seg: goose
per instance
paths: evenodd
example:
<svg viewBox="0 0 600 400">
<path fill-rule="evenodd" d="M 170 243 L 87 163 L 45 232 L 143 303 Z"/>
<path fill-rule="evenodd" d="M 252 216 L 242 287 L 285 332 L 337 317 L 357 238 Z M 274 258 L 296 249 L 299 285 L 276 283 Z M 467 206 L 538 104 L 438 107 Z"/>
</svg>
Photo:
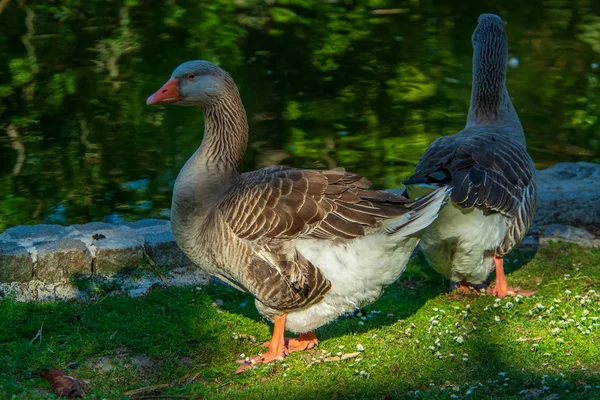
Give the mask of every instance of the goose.
<svg viewBox="0 0 600 400">
<path fill-rule="evenodd" d="M 439 217 L 423 233 L 420 246 L 431 267 L 450 279 L 451 287 L 468 293 L 473 288 L 480 290 L 486 287 L 489 294 L 502 298 L 508 295 L 531 295 L 535 292 L 508 286 L 503 267 L 503 257 L 523 239 L 530 226 L 535 211 L 537 195 L 534 164 L 526 149 L 526 143 L 523 129 L 506 87 L 506 68 L 508 57 L 507 39 L 502 19 L 494 14 L 482 14 L 478 19 L 478 24 L 472 36 L 474 50 L 472 92 L 466 127 L 455 135 L 437 138 L 426 151 L 417 165 L 414 175 L 405 182 L 408 196 L 414 198 L 440 187 L 452 188 L 451 199 L 441 211 Z M 495 287 L 487 287 L 488 278 L 494 268 L 496 273 Z"/>
<path fill-rule="evenodd" d="M 381 191 L 369 190 L 370 182 L 364 177 L 341 169 L 313 170 L 277 166 L 244 173 L 239 172 L 249 139 L 247 117 L 235 82 L 225 70 L 204 59 L 180 64 L 161 88 L 147 99 L 147 104 L 172 104 L 199 107 L 204 114 L 204 136 L 198 149 L 187 161 L 176 178 L 172 200 L 171 225 L 177 244 L 195 265 L 239 290 L 252 294 L 259 313 L 274 324 L 273 335 L 264 354 L 237 361 L 240 365 L 237 372 L 284 357 L 289 353 L 314 347 L 318 342 L 313 330 L 342 315 L 375 301 L 382 293 L 384 287 L 392 283 L 401 275 L 412 252 L 418 244 L 421 231 L 433 221 L 450 194 L 449 189 L 441 188 L 415 201 Z M 301 335 L 293 340 L 284 337 L 285 330 Z"/>
</svg>

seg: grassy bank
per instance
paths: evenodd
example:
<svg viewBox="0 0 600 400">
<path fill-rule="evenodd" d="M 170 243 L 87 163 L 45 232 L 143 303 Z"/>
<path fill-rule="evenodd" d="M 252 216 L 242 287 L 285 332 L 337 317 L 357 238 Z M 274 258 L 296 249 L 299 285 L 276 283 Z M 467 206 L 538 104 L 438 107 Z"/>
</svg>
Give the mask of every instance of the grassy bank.
<svg viewBox="0 0 600 400">
<path fill-rule="evenodd" d="M 317 333 L 321 341 L 317 349 L 292 355 L 281 362 L 233 376 L 237 364 L 232 362 L 242 354 L 253 355 L 263 350 L 258 344 L 270 338 L 270 326 L 261 320 L 250 297 L 222 285 L 182 289 L 155 289 L 146 297 L 134 299 L 123 296 L 104 296 L 87 303 L 67 302 L 24 304 L 5 299 L 0 301 L 0 398 L 36 399 L 49 397 L 49 385 L 36 376 L 41 368 L 66 369 L 72 376 L 89 381 L 87 397 L 113 399 L 154 395 L 189 396 L 200 399 L 272 399 L 296 398 L 300 399 L 489 398 L 591 399 L 600 397 L 600 251 L 558 244 L 534 253 L 517 252 L 508 259 L 509 283 L 538 291 L 533 298 L 510 298 L 500 301 L 488 296 L 445 294 L 446 283 L 421 260 L 414 260 L 399 282 L 389 287 L 383 297 L 365 310 L 365 316 L 349 316 L 322 328 Z M 338 362 L 336 356 L 353 353 L 363 348 L 363 352 Z M 135 394 L 131 390 L 148 388 Z M 162 385 L 151 391 L 148 386 Z"/>
</svg>

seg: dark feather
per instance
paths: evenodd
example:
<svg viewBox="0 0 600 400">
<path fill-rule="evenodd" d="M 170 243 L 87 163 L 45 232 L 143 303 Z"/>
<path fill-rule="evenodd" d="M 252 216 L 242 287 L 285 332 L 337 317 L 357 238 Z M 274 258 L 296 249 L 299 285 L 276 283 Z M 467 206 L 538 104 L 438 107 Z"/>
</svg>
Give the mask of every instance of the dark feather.
<svg viewBox="0 0 600 400">
<path fill-rule="evenodd" d="M 414 175 L 404 183 L 408 185 L 417 184 L 449 185 L 453 188 L 451 201 L 464 208 L 480 208 L 486 214 L 501 213 L 512 220 L 509 232 L 498 252 L 503 253 L 521 240 L 529 227 L 535 210 L 536 197 L 535 178 L 535 167 L 524 146 L 520 143 L 503 135 L 501 139 L 496 139 L 497 133 L 491 129 L 481 132 L 482 128 L 478 128 L 478 132 L 473 133 L 466 129 L 456 135 L 437 139 L 427 150 L 418 164 Z"/>
</svg>

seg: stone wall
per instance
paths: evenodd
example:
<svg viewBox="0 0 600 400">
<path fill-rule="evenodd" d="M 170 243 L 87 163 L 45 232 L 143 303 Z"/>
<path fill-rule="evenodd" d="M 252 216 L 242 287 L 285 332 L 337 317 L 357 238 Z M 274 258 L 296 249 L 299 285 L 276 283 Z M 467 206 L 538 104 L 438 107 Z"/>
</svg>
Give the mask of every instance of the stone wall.
<svg viewBox="0 0 600 400">
<path fill-rule="evenodd" d="M 51 225 L 17 226 L 0 233 L 0 297 L 9 293 L 20 299 L 48 299 L 87 296 L 91 293 L 77 289 L 77 285 L 73 285 L 73 277 L 88 277 L 96 283 L 108 280 L 119 283 L 115 287 L 135 295 L 142 294 L 154 285 L 173 284 L 203 284 L 208 282 L 208 276 L 192 264 L 176 245 L 167 220 L 147 219 L 131 223 L 113 224 L 98 222 L 69 226 Z M 561 240 L 587 246 L 600 246 L 600 240 L 595 235 L 600 234 L 600 165 L 588 163 L 561 163 L 538 173 L 539 204 L 533 226 L 527 239 L 523 242 L 524 246 L 544 245 L 553 240 Z M 128 273 L 141 270 L 144 278 L 132 278 Z"/>
<path fill-rule="evenodd" d="M 0 235 L 0 296 L 10 293 L 21 299 L 36 299 L 40 300 L 84 296 L 89 294 L 76 289 L 72 277 L 91 277 L 98 283 L 109 280 L 120 283 L 116 287 L 138 295 L 153 285 L 169 282 L 173 284 L 204 284 L 209 281 L 207 274 L 194 267 L 178 247 L 171 232 L 169 220 L 147 219 L 131 223 L 113 224 L 98 222 L 68 226 L 42 224 L 9 228 Z M 141 270 L 144 279 L 132 279 L 129 275 L 133 270 Z"/>
<path fill-rule="evenodd" d="M 74 274 L 93 275 L 109 277 L 119 273 L 131 271 L 145 262 L 161 267 L 176 268 L 189 266 L 190 262 L 177 246 L 171 233 L 169 220 L 146 219 L 132 223 L 125 223 L 118 225 L 101 222 L 95 222 L 65 227 L 58 225 L 47 225 L 19 226 L 11 228 L 0 234 L 0 282 L 23 282 L 35 279 L 51 282 L 60 282 Z"/>
</svg>

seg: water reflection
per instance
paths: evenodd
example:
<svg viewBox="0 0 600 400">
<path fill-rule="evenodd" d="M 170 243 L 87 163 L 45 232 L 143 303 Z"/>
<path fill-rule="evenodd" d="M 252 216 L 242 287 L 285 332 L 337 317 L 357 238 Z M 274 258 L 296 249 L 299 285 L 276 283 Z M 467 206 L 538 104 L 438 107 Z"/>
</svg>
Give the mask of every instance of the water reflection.
<svg viewBox="0 0 600 400">
<path fill-rule="evenodd" d="M 471 34 L 480 12 L 496 12 L 506 20 L 510 46 L 509 88 L 527 133 L 528 145 L 538 167 L 574 160 L 600 161 L 600 102 L 598 64 L 600 60 L 600 8 L 588 1 L 510 1 L 495 5 L 472 1 L 459 8 L 447 1 L 407 1 L 400 4 L 384 1 L 258 1 L 254 0 L 168 1 L 159 6 L 150 1 L 57 0 L 0 2 L 0 171 L 0 230 L 12 225 L 41 222 L 74 223 L 106 218 L 112 221 L 168 215 L 172 182 L 182 164 L 198 145 L 202 134 L 202 116 L 198 110 L 173 107 L 146 107 L 144 99 L 164 82 L 175 65 L 187 59 L 205 58 L 228 69 L 240 87 L 251 123 L 251 140 L 244 169 L 279 164 L 313 168 L 343 167 L 369 176 L 377 187 L 395 187 L 411 172 L 425 149 L 436 137 L 458 131 L 464 126 L 470 93 Z"/>
</svg>

